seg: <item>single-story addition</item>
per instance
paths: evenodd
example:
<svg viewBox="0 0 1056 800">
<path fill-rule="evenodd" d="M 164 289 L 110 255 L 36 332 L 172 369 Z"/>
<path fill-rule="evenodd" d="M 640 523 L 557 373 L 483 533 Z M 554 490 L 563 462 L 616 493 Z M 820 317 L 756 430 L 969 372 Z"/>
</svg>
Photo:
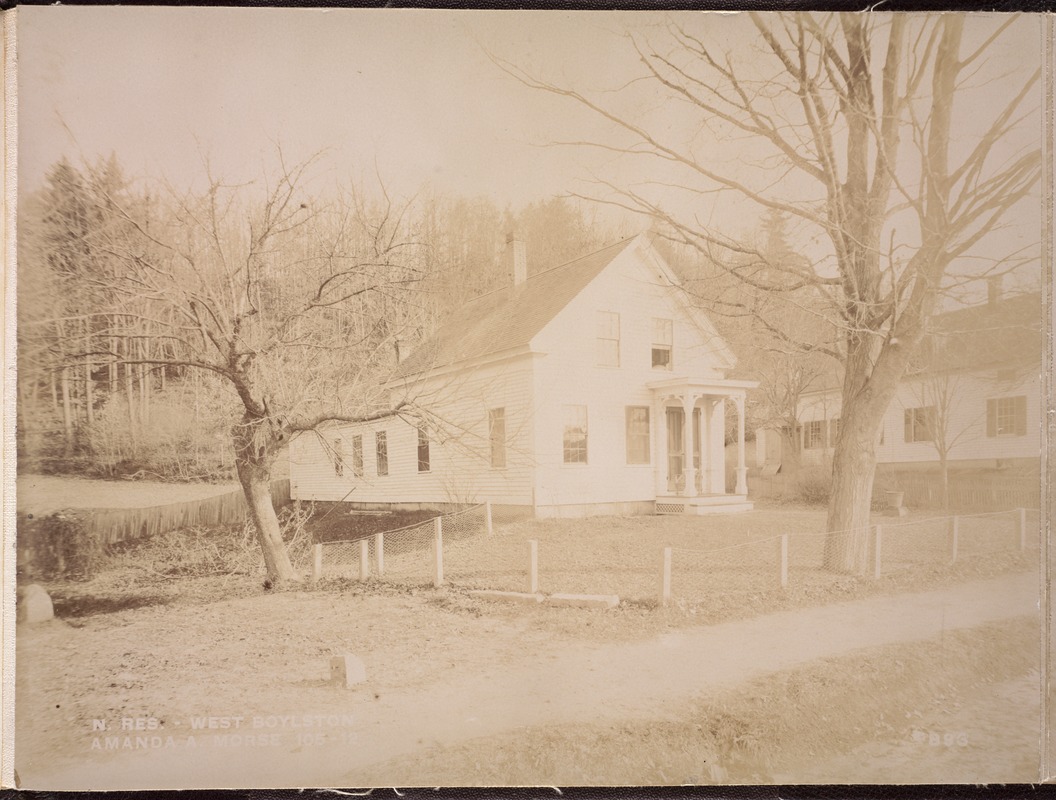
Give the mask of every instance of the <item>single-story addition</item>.
<svg viewBox="0 0 1056 800">
<path fill-rule="evenodd" d="M 1035 292 L 1002 297 L 997 281 L 991 283 L 988 302 L 936 315 L 930 322 L 929 333 L 913 366 L 901 382 L 884 417 L 876 451 L 878 467 L 888 472 L 936 468 L 942 451 L 952 469 L 963 470 L 1021 469 L 1034 472 L 1039 468 L 1044 417 L 1041 388 L 1042 353 L 1041 296 Z M 831 459 L 839 428 L 841 404 L 840 390 L 835 385 L 805 394 L 799 400 L 794 444 L 799 445 L 798 462 L 802 465 L 825 464 Z M 790 431 L 757 431 L 757 459 L 773 464 L 790 458 L 786 451 Z"/>
<path fill-rule="evenodd" d="M 693 306 L 648 236 L 643 233 L 558 267 L 527 276 L 524 244 L 511 237 L 506 249 L 507 286 L 469 301 L 403 360 L 388 385 L 394 403 L 406 398 L 423 411 L 421 419 L 397 418 L 341 427 L 299 437 L 290 447 L 291 494 L 294 499 L 349 502 L 362 509 L 436 507 L 486 501 L 542 517 L 637 513 L 698 513 L 748 510 L 743 415 L 746 391 L 758 384 L 726 378 L 736 359 L 706 316 Z M 726 493 L 725 423 L 728 406 L 733 408 L 739 419 L 735 490 Z"/>
</svg>

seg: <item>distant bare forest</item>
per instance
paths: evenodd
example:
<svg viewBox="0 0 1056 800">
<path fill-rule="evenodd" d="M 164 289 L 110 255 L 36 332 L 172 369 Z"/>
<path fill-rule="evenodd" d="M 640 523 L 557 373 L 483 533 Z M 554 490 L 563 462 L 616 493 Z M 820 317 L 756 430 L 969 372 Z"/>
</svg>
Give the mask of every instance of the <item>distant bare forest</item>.
<svg viewBox="0 0 1056 800">
<path fill-rule="evenodd" d="M 235 469 L 229 428 L 239 419 L 238 399 L 222 380 L 204 370 L 174 364 L 178 343 L 169 338 L 173 320 L 156 318 L 157 306 L 146 287 L 139 298 L 132 291 L 137 256 L 129 243 L 168 229 L 186 208 L 185 198 L 167 185 L 126 176 L 116 156 L 78 166 L 63 158 L 52 166 L 42 189 L 19 200 L 18 369 L 18 449 L 20 470 L 116 477 L 145 477 L 178 480 L 230 480 Z M 504 283 L 502 256 L 506 234 L 513 230 L 526 244 L 530 272 L 558 265 L 599 247 L 616 236 L 571 200 L 551 197 L 518 209 L 500 209 L 489 199 L 425 194 L 403 204 L 390 232 L 412 247 L 416 280 L 413 294 L 393 293 L 386 302 L 403 307 L 362 315 L 363 330 L 349 331 L 347 318 L 335 323 L 334 338 L 356 332 L 395 360 L 395 332 L 378 325 L 378 319 L 400 320 L 400 339 L 426 337 L 449 310 Z M 348 205 L 368 214 L 396 207 L 380 187 L 371 197 L 349 189 Z M 297 275 L 279 275 L 273 291 L 281 294 Z M 237 237 L 244 234 L 230 218 L 231 229 L 217 235 Z M 315 231 L 308 226 L 293 237 L 310 238 Z"/>
</svg>

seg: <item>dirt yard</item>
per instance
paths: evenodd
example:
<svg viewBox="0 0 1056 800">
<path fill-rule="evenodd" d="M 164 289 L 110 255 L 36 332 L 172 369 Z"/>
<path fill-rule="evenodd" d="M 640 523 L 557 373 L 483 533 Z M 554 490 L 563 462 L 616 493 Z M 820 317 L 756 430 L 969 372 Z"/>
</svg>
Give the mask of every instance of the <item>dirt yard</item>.
<svg viewBox="0 0 1056 800">
<path fill-rule="evenodd" d="M 641 745 L 636 721 L 682 720 L 689 701 L 765 676 L 868 648 L 903 642 L 940 641 L 938 682 L 924 684 L 925 695 L 954 680 L 986 681 L 989 673 L 949 672 L 946 662 L 971 660 L 972 653 L 950 635 L 981 625 L 1027 616 L 1016 628 L 1036 631 L 1036 577 L 1028 572 L 920 594 L 868 598 L 850 603 L 762 616 L 753 620 L 663 632 L 661 617 L 649 638 L 620 642 L 583 640 L 582 632 L 631 611 L 561 610 L 577 623 L 556 626 L 552 617 L 520 613 L 520 608 L 481 603 L 450 589 L 374 594 L 361 588 L 251 596 L 199 605 L 174 604 L 141 608 L 18 629 L 18 772 L 25 787 L 273 786 L 348 785 L 351 780 L 378 785 L 436 785 L 439 777 L 417 766 L 417 756 L 438 747 L 562 725 L 585 724 L 618 740 L 626 755 Z M 352 689 L 338 689 L 326 682 L 329 656 L 348 651 L 362 656 L 369 681 Z M 799 716 L 795 699 L 772 698 L 783 719 Z M 533 773 L 536 783 L 549 783 L 554 775 L 510 770 L 503 784 Z M 695 776 L 702 782 L 725 779 L 721 773 Z M 485 747 L 474 751 L 479 764 L 490 758 Z M 862 729 L 871 732 L 875 719 L 862 717 Z M 664 772 L 674 783 L 687 776 Z"/>
</svg>

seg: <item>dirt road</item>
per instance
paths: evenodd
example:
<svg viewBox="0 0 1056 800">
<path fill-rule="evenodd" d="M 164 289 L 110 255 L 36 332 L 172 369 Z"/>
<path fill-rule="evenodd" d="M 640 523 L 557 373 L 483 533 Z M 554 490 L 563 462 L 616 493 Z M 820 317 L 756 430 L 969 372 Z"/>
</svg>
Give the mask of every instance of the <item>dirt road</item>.
<svg viewBox="0 0 1056 800">
<path fill-rule="evenodd" d="M 263 718 L 258 729 L 248 717 L 237 732 L 241 739 L 216 740 L 216 736 L 237 733 L 233 729 L 201 732 L 192 748 L 177 736 L 173 746 L 86 755 L 76 763 L 21 776 L 24 787 L 38 789 L 84 788 L 109 789 L 228 787 L 340 786 L 350 771 L 429 747 L 536 725 L 672 718 L 688 699 L 704 691 L 728 687 L 755 676 L 868 647 L 940 637 L 945 632 L 995 621 L 1038 614 L 1038 576 L 1027 572 L 935 591 L 873 598 L 829 606 L 768 615 L 749 620 L 666 634 L 647 641 L 611 645 L 579 644 L 552 651 L 528 652 L 516 663 L 472 676 L 376 698 L 369 683 L 348 691 L 347 702 L 327 713 L 352 715 L 352 726 L 295 728 L 306 709 L 275 709 L 274 729 Z M 428 774 L 378 774 L 375 785 L 431 785 Z M 261 741 L 259 735 L 278 732 L 280 739 Z M 189 721 L 181 733 L 191 734 Z M 245 735 L 256 737 L 247 745 Z"/>
</svg>

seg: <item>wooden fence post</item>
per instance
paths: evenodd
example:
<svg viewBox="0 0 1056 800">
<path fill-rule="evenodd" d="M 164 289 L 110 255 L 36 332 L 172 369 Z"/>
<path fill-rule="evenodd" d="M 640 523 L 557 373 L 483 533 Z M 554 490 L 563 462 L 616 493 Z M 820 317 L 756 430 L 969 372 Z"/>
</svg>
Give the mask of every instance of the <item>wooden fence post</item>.
<svg viewBox="0 0 1056 800">
<path fill-rule="evenodd" d="M 786 588 L 788 583 L 788 533 L 781 535 L 780 544 L 780 584 L 781 588 Z"/>
<path fill-rule="evenodd" d="M 881 575 L 882 538 L 882 529 L 881 525 L 875 525 L 874 553 L 874 579 L 879 579 Z"/>
<path fill-rule="evenodd" d="M 490 500 L 485 501 L 485 531 L 487 535 L 491 535 L 493 532 L 493 527 L 492 508 Z"/>
<path fill-rule="evenodd" d="M 375 549 L 376 571 L 378 576 L 382 576 L 384 573 L 384 533 L 377 533 L 374 538 L 375 540 Z"/>
<path fill-rule="evenodd" d="M 667 606 L 671 597 L 671 579 L 672 551 L 672 547 L 665 547 L 663 551 L 662 566 L 659 597 L 658 602 L 661 607 Z"/>
<path fill-rule="evenodd" d="M 312 580 L 317 581 L 319 580 L 322 574 L 322 567 L 323 545 L 320 543 L 316 543 L 313 547 Z"/>
<path fill-rule="evenodd" d="M 529 572 L 528 591 L 533 594 L 538 592 L 538 540 L 528 540 L 529 548 Z"/>
<path fill-rule="evenodd" d="M 951 563 L 955 563 L 958 557 L 959 537 L 959 518 L 954 515 L 950 521 L 950 527 L 949 538 L 951 558 Z"/>
<path fill-rule="evenodd" d="M 1018 508 L 1019 546 L 1020 551 L 1026 551 L 1026 508 Z"/>
<path fill-rule="evenodd" d="M 360 580 L 365 581 L 369 578 L 370 574 L 369 547 L 369 540 L 364 538 L 359 541 L 360 553 Z"/>
<path fill-rule="evenodd" d="M 443 568 L 443 547 L 442 518 L 438 516 L 434 520 L 434 534 L 433 557 L 434 574 L 433 579 L 434 586 L 438 587 L 442 585 L 444 581 Z"/>
</svg>

